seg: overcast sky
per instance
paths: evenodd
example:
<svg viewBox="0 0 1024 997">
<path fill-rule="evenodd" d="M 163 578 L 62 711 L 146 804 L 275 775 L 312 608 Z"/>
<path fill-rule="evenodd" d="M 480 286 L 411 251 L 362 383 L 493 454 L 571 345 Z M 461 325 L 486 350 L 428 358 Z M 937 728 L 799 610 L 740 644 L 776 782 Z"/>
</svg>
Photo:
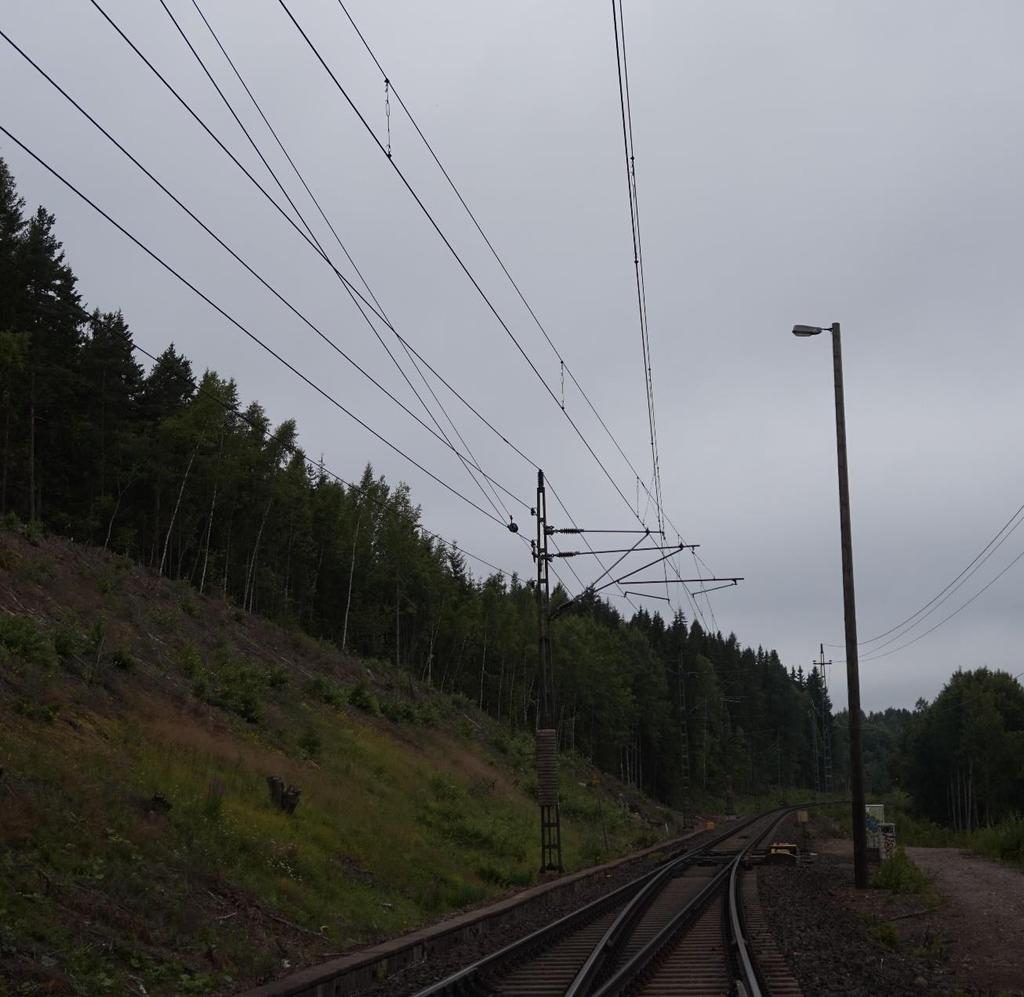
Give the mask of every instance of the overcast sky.
<svg viewBox="0 0 1024 997">
<path fill-rule="evenodd" d="M 1024 6 L 1012 0 L 888 2 L 625 0 L 627 39 L 663 491 L 668 515 L 716 574 L 745 576 L 740 586 L 697 601 L 708 623 L 807 668 L 821 641 L 841 644 L 843 632 L 831 353 L 827 337 L 799 340 L 788 334 L 793 322 L 843 326 L 854 549 L 860 638 L 872 638 L 914 613 L 962 570 L 1024 501 L 1020 424 L 1024 284 L 1021 280 Z M 641 475 L 650 478 L 650 459 L 610 3 L 346 0 L 351 13 L 572 370 Z M 635 527 L 636 479 L 567 377 L 564 404 L 628 498 L 617 494 L 275 0 L 198 0 L 398 331 L 548 476 L 579 526 Z M 5 0 L 2 27 L 181 198 L 343 349 L 419 413 L 417 402 L 330 270 L 249 183 L 86 0 Z M 243 398 L 261 400 L 273 420 L 296 417 L 307 453 L 353 479 L 368 460 L 391 481 L 407 480 L 430 528 L 503 567 L 529 577 L 530 511 L 503 495 L 523 532 L 518 539 L 429 479 L 253 345 L 1 136 L 0 148 L 29 204 L 49 207 L 89 307 L 123 308 L 138 343 L 156 354 L 172 340 L 195 364 L 237 378 Z M 458 461 L 247 275 L 7 46 L 0 45 L 0 121 L 324 389 L 466 496 L 488 507 Z M 982 665 L 1021 672 L 1021 565 L 947 623 L 902 651 L 872 659 L 881 641 L 862 648 L 862 703 L 870 709 L 933 697 L 956 668 Z M 392 155 L 560 401 L 560 365 L 475 232 L 393 99 Z M 108 12 L 269 190 L 273 184 L 157 0 L 99 0 Z M 334 0 L 286 0 L 380 139 L 386 142 L 383 80 Z M 343 273 L 354 276 L 216 49 L 190 0 L 166 0 Z M 482 467 L 523 501 L 532 505 L 536 472 L 439 387 L 438 392 Z M 892 651 L 954 611 L 1024 550 L 1023 529 L 915 630 L 881 650 Z M 843 671 L 830 677 L 836 704 L 846 703 Z M 586 582 L 601 572 L 578 557 L 571 563 Z M 551 521 L 569 523 L 550 497 Z"/>
</svg>

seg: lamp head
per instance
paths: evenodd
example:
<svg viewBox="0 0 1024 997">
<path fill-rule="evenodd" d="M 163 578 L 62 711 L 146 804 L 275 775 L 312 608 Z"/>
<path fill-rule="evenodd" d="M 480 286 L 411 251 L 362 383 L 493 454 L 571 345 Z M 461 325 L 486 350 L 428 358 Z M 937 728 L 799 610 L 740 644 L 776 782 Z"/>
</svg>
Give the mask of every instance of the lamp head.
<svg viewBox="0 0 1024 997">
<path fill-rule="evenodd" d="M 817 335 L 823 332 L 823 328 L 804 325 L 794 325 L 792 331 L 793 335 L 800 337 L 808 337 Z"/>
</svg>

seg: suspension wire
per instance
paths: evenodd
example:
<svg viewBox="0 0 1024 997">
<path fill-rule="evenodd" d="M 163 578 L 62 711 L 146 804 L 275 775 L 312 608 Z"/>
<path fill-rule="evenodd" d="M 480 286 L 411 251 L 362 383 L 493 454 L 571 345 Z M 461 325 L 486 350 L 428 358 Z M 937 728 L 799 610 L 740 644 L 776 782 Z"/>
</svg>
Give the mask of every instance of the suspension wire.
<svg viewBox="0 0 1024 997">
<path fill-rule="evenodd" d="M 355 361 L 303 313 L 299 310 L 262 276 L 256 271 L 153 174 L 78 102 L 0 28 L 0 36 L 6 41 L 70 103 L 88 120 L 151 181 L 242 266 L 320 338 L 423 428 L 455 453 L 465 465 L 466 460 L 444 435 L 440 435 L 413 412 L 383 385 Z M 526 509 L 529 505 L 499 483 L 493 482 L 473 457 L 471 465 L 491 484 L 492 489 L 499 488 Z M 501 514 L 492 501 L 491 506 L 500 519 Z M 502 504 L 507 516 L 509 510 Z"/>
<path fill-rule="evenodd" d="M 397 445 L 372 428 L 317 383 L 309 378 L 215 302 L 194 284 L 122 225 L 53 167 L 34 152 L 4 126 L 0 123 L 0 130 L 28 155 L 78 197 L 92 208 L 146 254 L 241 332 L 294 374 L 307 385 L 362 427 L 379 441 L 454 495 L 500 526 L 505 529 L 507 524 L 421 464 Z"/>
<path fill-rule="evenodd" d="M 291 197 L 230 102 L 164 0 L 159 0 L 161 5 L 224 104 L 310 236 L 322 257 L 327 258 L 326 252 L 303 215 Z M 346 284 L 347 292 L 375 336 L 427 414 L 451 448 L 455 450 L 450 439 L 391 351 L 387 346 L 369 318 L 363 311 L 353 293 Z M 479 482 L 466 462 L 456 451 L 468 475 L 497 514 L 502 514 L 483 485 Z M 264 120 L 267 121 L 234 63 L 228 58 L 229 64 Z M 193 4 L 222 52 L 227 57 L 226 52 L 197 3 L 193 0 Z M 512 517 L 499 495 L 493 492 L 507 519 L 511 521 Z M 371 290 L 371 295 L 383 315 L 383 311 Z M 279 138 L 273 133 L 279 145 L 283 146 Z M 351 263 L 353 258 L 345 251 Z M 359 274 L 365 286 L 367 281 Z M 463 438 L 462 445 L 469 449 Z M 285 154 L 294 167 L 294 162 Z"/>
<path fill-rule="evenodd" d="M 391 92 L 460 203 L 540 332 L 560 363 L 562 369 L 576 388 L 608 437 L 639 483 L 641 479 L 639 473 L 561 353 L 485 231 L 395 86 L 394 81 L 386 74 L 379 60 L 342 0 L 338 0 L 339 6 L 380 73 L 390 81 Z M 647 486 L 642 484 L 650 502 L 652 495 Z M 634 512 L 635 517 L 642 522 L 637 501 L 637 508 Z"/>
<path fill-rule="evenodd" d="M 393 158 L 388 158 L 389 162 L 397 175 L 465 275 L 554 402 L 559 405 L 558 397 L 527 353 L 482 287 Z M 277 1 L 378 148 L 386 155 L 386 149 L 307 33 L 297 20 L 284 0 Z M 627 507 L 631 507 L 628 499 L 571 415 L 566 411 L 566 417 L 576 434 Z"/>
<path fill-rule="evenodd" d="M 355 484 L 340 476 L 325 465 L 322 461 L 312 461 L 301 448 L 284 441 L 280 441 L 283 448 L 292 455 L 301 457 L 310 468 L 346 487 L 352 492 L 359 494 L 362 499 L 370 499 L 379 505 L 385 503 L 386 499 L 369 495 L 363 486 Z M 509 578 L 514 577 L 512 573 L 478 556 L 418 523 L 413 523 L 416 529 L 432 539 L 482 564 L 496 572 Z M 222 398 L 214 392 L 204 388 L 192 378 L 191 380 L 194 391 L 198 394 L 212 399 L 252 429 L 259 430 L 259 426 L 245 414 L 243 410 Z M 131 347 L 155 363 L 159 358 L 144 348 L 133 342 Z"/>
<path fill-rule="evenodd" d="M 691 551 L 698 576 L 701 580 L 701 587 L 703 591 L 704 585 L 703 578 L 700 568 L 701 565 L 713 575 L 714 573 L 710 571 L 707 566 L 695 551 Z M 713 625 L 716 633 L 720 633 L 720 629 L 717 622 L 712 604 L 706 592 L 703 592 L 706 604 L 711 616 Z"/>
<path fill-rule="evenodd" d="M 658 452 L 649 333 L 647 315 L 646 294 L 637 192 L 631 106 L 629 89 L 624 18 L 621 0 L 616 13 L 616 0 L 612 0 L 613 25 L 615 38 L 617 69 L 628 197 L 629 201 L 636 287 L 652 459 L 652 482 L 654 486 L 656 509 L 660 532 L 664 533 L 659 457 Z"/>
<path fill-rule="evenodd" d="M 190 105 L 132 41 L 96 0 L 89 0 L 92 4 L 114 30 L 179 102 L 182 106 L 273 206 L 283 218 L 332 270 L 349 292 L 356 295 L 363 304 L 387 325 L 390 325 L 385 317 L 371 305 L 358 289 L 343 275 L 315 241 L 301 228 L 266 189 L 227 147 Z"/>
<path fill-rule="evenodd" d="M 974 569 L 969 572 L 943 596 L 934 601 L 933 606 L 917 618 L 916 622 L 902 629 L 866 652 L 866 660 L 870 660 L 878 652 L 905 636 L 933 613 L 967 582 L 1002 545 L 1016 529 L 1024 523 L 1024 519 L 1020 519 L 1005 535 L 980 561 Z M 925 632 L 930 634 L 934 627 Z M 1001 572 L 999 576 L 1006 572 Z"/>
<path fill-rule="evenodd" d="M 931 599 L 913 614 L 882 633 L 858 642 L 859 646 L 874 643 L 902 629 L 903 633 L 896 636 L 896 640 L 912 629 L 924 618 L 934 611 L 931 607 L 937 608 L 977 571 L 1020 525 L 1020 521 L 1014 523 L 1024 512 L 1023 503 L 962 571 Z M 845 647 L 842 645 L 825 643 L 830 647 Z M 866 653 L 878 651 L 883 644 Z"/>
<path fill-rule="evenodd" d="M 876 653 L 879 649 L 868 652 L 860 658 L 861 662 L 875 661 L 903 650 L 930 634 L 964 610 L 1000 579 L 1024 557 L 1024 549 L 1019 554 L 982 588 L 951 613 L 925 631 L 903 644 L 884 652 Z M 840 665 L 845 662 L 835 662 Z"/>
<path fill-rule="evenodd" d="M 421 369 L 420 364 L 424 367 L 489 430 L 535 470 L 539 468 L 539 464 L 514 443 L 470 402 L 408 341 L 403 337 L 386 316 L 382 306 L 367 282 L 365 277 L 346 247 L 286 148 L 231 58 L 214 29 L 198 4 L 197 0 L 193 0 L 193 4 L 217 45 L 245 91 L 316 208 L 376 307 L 376 314 L 396 337 L 407 354 L 412 353 L 413 365 L 461 441 L 465 445 L 465 441 L 448 415 L 442 403 L 438 400 Z M 391 90 L 407 115 L 413 119 L 391 83 Z M 425 139 L 414 120 L 414 125 L 425 143 Z M 466 446 L 467 453 L 476 460 L 470 449 Z M 359 35 L 365 46 L 365 40 Z"/>
</svg>

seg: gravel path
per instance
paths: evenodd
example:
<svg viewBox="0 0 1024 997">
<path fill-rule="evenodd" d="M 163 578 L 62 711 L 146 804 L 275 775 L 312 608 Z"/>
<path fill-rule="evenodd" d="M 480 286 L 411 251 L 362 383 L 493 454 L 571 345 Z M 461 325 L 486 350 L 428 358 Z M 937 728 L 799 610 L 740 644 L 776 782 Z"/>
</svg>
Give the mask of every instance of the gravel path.
<svg viewBox="0 0 1024 997">
<path fill-rule="evenodd" d="M 974 982 L 983 992 L 1024 994 L 1024 875 L 1021 871 L 951 848 L 907 847 L 907 855 L 920 867 L 933 875 L 936 887 L 947 902 L 931 916 L 948 942 L 951 962 L 959 975 Z"/>
</svg>

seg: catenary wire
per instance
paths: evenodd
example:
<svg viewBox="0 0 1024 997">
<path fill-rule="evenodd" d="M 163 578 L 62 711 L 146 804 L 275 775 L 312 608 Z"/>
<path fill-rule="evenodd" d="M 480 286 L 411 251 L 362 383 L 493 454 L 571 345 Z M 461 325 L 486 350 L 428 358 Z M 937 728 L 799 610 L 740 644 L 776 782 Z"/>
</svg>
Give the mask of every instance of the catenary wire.
<svg viewBox="0 0 1024 997">
<path fill-rule="evenodd" d="M 265 351 L 338 409 L 346 414 L 382 443 L 458 498 L 504 529 L 507 524 L 464 494 L 452 485 L 433 473 L 395 444 L 379 433 L 348 409 L 328 392 L 303 374 L 287 360 L 218 305 L 201 290 L 144 243 L 130 232 L 57 170 L 51 166 L 0 123 L 0 130 L 35 161 L 118 230 L 146 254 Z"/>
<path fill-rule="evenodd" d="M 309 237 L 287 213 L 266 189 L 224 144 L 206 123 L 117 24 L 96 0 L 89 0 L 107 22 L 223 152 L 302 238 L 332 270 L 336 275 L 357 298 L 386 325 L 390 325 L 385 316 L 369 302 L 316 246 Z M 398 337 L 434 375 L 502 440 L 536 468 L 537 464 L 529 458 L 490 422 L 426 361 L 403 337 Z"/>
<path fill-rule="evenodd" d="M 629 203 L 638 311 L 649 425 L 652 463 L 652 480 L 655 490 L 655 499 L 659 529 L 663 534 L 662 502 L 651 362 L 645 282 L 635 167 L 635 158 L 624 19 L 621 0 L 618 0 L 618 11 L 616 15 L 616 0 L 612 0 L 613 25 L 615 37 L 617 72 L 628 197 Z"/>
<path fill-rule="evenodd" d="M 315 324 L 254 269 L 154 175 L 76 100 L 0 28 L 0 36 L 10 45 L 149 179 L 258 281 L 320 338 L 423 428 L 450 449 L 465 463 L 465 459 L 447 438 L 437 433 L 344 351 Z M 491 481 L 491 485 L 501 489 L 524 508 L 529 508 L 529 505 L 499 483 Z M 472 466 L 487 480 L 491 480 L 473 458 Z"/>
<path fill-rule="evenodd" d="M 861 663 L 880 659 L 903 650 L 930 634 L 957 615 L 971 604 L 1001 578 L 1024 557 L 1024 551 L 1022 551 L 981 589 L 954 611 L 927 630 L 901 645 L 890 650 L 880 653 L 869 653 L 860 659 Z"/>
<path fill-rule="evenodd" d="M 947 591 L 950 596 L 956 589 L 952 587 L 963 578 L 965 582 L 1011 534 L 1021 524 L 1012 525 L 1024 511 L 1024 504 L 1022 504 L 965 568 L 930 600 L 914 613 L 887 630 L 875 636 L 858 642 L 858 647 L 879 641 L 920 617 L 927 610 L 937 602 L 945 601 L 944 595 L 948 599 Z M 826 643 L 825 647 L 844 648 L 845 644 Z"/>
<path fill-rule="evenodd" d="M 150 61 L 96 0 L 89 0 L 100 14 L 121 38 L 132 50 L 188 113 L 232 161 L 246 176 L 296 232 L 320 255 L 347 287 L 355 293 L 372 312 L 387 325 L 387 319 L 377 311 L 348 280 L 334 265 L 330 260 L 322 255 L 308 236 L 288 214 L 265 188 L 224 144 L 188 103 Z M 334 75 L 301 27 L 292 15 L 282 0 L 281 4 L 320 62 L 349 102 L 355 112 L 371 135 L 371 136 L 379 147 L 380 143 L 361 114 L 352 102 Z M 598 456 L 573 420 L 569 417 L 575 431 L 620 496 L 626 503 L 627 507 L 632 508 L 628 500 L 624 495 Z M 439 377 L 446 386 L 450 390 L 479 417 L 483 418 L 475 408 L 464 398 L 432 368 L 430 368 L 433 374 Z M 430 219 L 435 228 L 440 232 L 432 217 L 427 210 L 402 174 L 398 171 L 405 184 Z M 447 241 L 442 233 L 440 233 L 442 238 L 449 246 L 474 286 L 479 287 L 472 275 Z M 505 442 L 512 446 L 507 437 L 495 428 L 491 423 L 484 419 L 485 424 Z M 550 395 L 555 398 L 554 394 L 534 366 L 535 372 Z M 528 460 L 520 449 L 513 447 L 520 455 Z M 650 492 L 646 485 L 642 485 L 649 496 Z M 500 316 L 497 316 L 500 323 L 504 326 Z M 493 306 L 484 296 L 493 311 Z M 470 502 L 474 507 L 479 508 L 475 503 Z M 527 356 L 528 363 L 533 367 Z M 513 335 L 513 340 L 518 344 Z M 536 463 L 531 461 L 536 467 Z"/>
<path fill-rule="evenodd" d="M 305 30 L 298 21 L 284 0 L 277 1 L 374 142 L 385 157 L 472 285 L 554 402 L 561 407 L 557 395 L 540 372 L 495 306 L 413 187 L 393 157 L 387 156 L 387 150 L 339 80 Z M 566 411 L 566 416 L 572 428 L 628 508 L 633 511 L 632 505 L 574 419 Z"/>
<path fill-rule="evenodd" d="M 558 360 L 560 365 L 580 394 L 606 434 L 645 492 L 649 503 L 653 496 L 637 470 L 558 348 L 472 210 L 398 90 L 392 77 L 386 73 L 380 61 L 350 13 L 343 0 L 338 0 L 339 6 L 380 73 L 389 83 L 392 93 L 443 176 L 532 319 Z M 638 509 L 635 516 L 642 522 L 646 515 L 640 517 Z"/>
<path fill-rule="evenodd" d="M 322 256 L 327 257 L 327 253 L 317 238 L 312 228 L 292 198 L 200 55 L 164 0 L 159 0 L 162 7 L 216 92 L 307 232 Z M 346 284 L 347 292 L 382 347 L 412 392 L 447 443 L 455 450 L 447 434 L 394 355 L 385 343 L 351 291 Z M 484 485 L 477 479 L 466 460 L 455 451 L 468 475 L 497 514 L 501 514 Z M 228 59 L 229 64 L 259 113 L 269 128 L 269 123 L 232 61 Z M 342 249 L 383 316 L 383 310 L 349 253 L 342 244 Z M 194 5 L 223 54 L 227 57 L 227 53 L 197 4 L 193 1 Z M 494 496 L 507 518 L 512 521 L 511 514 L 491 485 Z M 294 162 L 285 150 L 276 133 L 271 130 L 294 169 Z M 331 226 L 331 231 L 337 235 L 336 230 Z M 463 438 L 463 446 L 469 449 Z"/>
</svg>

